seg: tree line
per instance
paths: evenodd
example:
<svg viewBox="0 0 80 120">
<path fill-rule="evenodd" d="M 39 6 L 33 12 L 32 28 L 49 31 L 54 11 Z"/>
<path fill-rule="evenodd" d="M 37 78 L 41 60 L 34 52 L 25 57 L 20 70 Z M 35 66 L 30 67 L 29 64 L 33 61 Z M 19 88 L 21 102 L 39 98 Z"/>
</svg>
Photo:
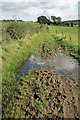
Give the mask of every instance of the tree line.
<svg viewBox="0 0 80 120">
<path fill-rule="evenodd" d="M 51 20 L 50 20 L 45 16 L 40 16 L 37 18 L 37 22 L 41 24 L 46 24 L 50 25 L 53 24 L 51 25 L 64 26 L 69 26 L 73 27 L 73 25 L 77 25 L 78 24 L 74 24 L 74 23 L 70 21 L 71 22 L 64 21 L 63 23 L 61 17 L 51 16 Z"/>
<path fill-rule="evenodd" d="M 37 22 L 41 24 L 55 25 L 60 26 L 69 26 L 73 27 L 73 25 L 78 25 L 80 28 L 80 20 L 76 20 L 66 21 L 62 21 L 61 17 L 51 16 L 51 20 L 49 19 L 45 16 L 40 16 L 37 18 Z M 9 19 L 5 20 L 6 19 L 0 21 L 1 22 L 16 22 L 14 21 L 19 22 L 26 22 L 22 20 Z M 32 20 L 32 22 L 33 22 L 33 21 Z"/>
</svg>

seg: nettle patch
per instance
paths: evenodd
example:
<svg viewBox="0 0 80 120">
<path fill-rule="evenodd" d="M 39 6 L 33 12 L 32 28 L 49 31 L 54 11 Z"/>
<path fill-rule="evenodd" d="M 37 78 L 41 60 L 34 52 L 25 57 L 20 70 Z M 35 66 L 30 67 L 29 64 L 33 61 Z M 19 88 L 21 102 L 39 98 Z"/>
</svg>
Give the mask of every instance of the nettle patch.
<svg viewBox="0 0 80 120">
<path fill-rule="evenodd" d="M 16 118 L 63 118 L 63 99 L 67 98 L 65 97 L 67 96 L 62 95 L 60 90 L 60 86 L 61 82 L 60 82 L 62 78 L 54 71 L 50 71 L 42 68 L 43 69 L 35 70 L 28 76 L 22 77 L 21 78 L 21 79 L 17 86 L 16 90 L 16 94 L 14 96 L 14 102 L 10 103 L 7 107 L 9 107 L 8 111 L 9 112 L 4 113 L 4 116 L 6 116 L 5 114 L 7 113 L 7 117 L 8 116 Z M 6 106 L 5 109 L 7 109 Z M 11 107 L 12 106 L 14 107 Z"/>
</svg>

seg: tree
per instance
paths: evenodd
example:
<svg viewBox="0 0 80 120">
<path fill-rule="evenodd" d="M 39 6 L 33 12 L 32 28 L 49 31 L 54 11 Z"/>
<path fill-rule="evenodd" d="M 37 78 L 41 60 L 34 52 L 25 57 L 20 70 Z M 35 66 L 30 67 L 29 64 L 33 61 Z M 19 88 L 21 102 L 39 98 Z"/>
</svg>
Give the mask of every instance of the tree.
<svg viewBox="0 0 80 120">
<path fill-rule="evenodd" d="M 51 16 L 51 18 L 53 21 L 53 23 L 58 25 L 61 24 L 61 17 Z"/>
<path fill-rule="evenodd" d="M 56 21 L 56 16 L 51 16 L 51 18 L 55 24 Z"/>
<path fill-rule="evenodd" d="M 42 24 L 46 24 L 50 25 L 51 23 L 52 22 L 45 17 L 47 16 L 41 16 L 36 19 L 38 19 L 38 23 Z"/>
<path fill-rule="evenodd" d="M 58 24 L 61 24 L 61 17 L 57 17 L 56 20 Z"/>
</svg>

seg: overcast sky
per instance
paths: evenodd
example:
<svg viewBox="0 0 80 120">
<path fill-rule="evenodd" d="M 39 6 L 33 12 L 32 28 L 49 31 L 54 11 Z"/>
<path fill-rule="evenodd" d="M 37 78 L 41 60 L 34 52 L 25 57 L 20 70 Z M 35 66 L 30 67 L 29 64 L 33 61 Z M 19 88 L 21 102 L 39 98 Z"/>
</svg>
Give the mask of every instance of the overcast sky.
<svg viewBox="0 0 80 120">
<path fill-rule="evenodd" d="M 59 15 L 62 19 L 63 20 L 67 20 L 78 19 L 78 4 L 79 0 L 2 0 L 2 2 L 0 3 L 0 9 L 1 8 L 1 4 L 2 3 L 2 8 L 0 11 L 1 14 L 1 11 L 2 10 L 2 16 L 0 15 L 0 19 L 10 19 L 15 17 L 16 16 L 20 19 L 28 21 L 31 20 L 36 21 L 38 16 L 44 15 L 48 17 L 49 18 L 53 15 L 58 17 Z"/>
</svg>

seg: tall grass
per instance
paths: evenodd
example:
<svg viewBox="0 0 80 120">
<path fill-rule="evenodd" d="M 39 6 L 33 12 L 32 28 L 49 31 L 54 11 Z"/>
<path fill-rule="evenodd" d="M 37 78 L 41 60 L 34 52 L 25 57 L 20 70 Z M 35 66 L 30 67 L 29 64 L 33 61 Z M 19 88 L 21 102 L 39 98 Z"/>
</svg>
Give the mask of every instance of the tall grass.
<svg viewBox="0 0 80 120">
<path fill-rule="evenodd" d="M 3 35 L 2 33 L 3 41 L 5 41 L 6 39 L 7 42 L 11 40 L 12 39 L 16 40 L 19 39 L 23 38 L 27 35 L 30 34 L 28 35 L 32 35 L 36 33 L 40 32 L 41 28 L 40 30 L 40 25 L 35 23 L 29 22 L 14 22 L 4 23 L 3 21 L 2 25 L 2 29 L 3 33 L 2 31 Z"/>
<path fill-rule="evenodd" d="M 29 45 L 34 34 L 36 34 L 41 31 L 40 25 L 35 23 L 30 23 L 32 22 L 28 23 L 24 22 L 18 23 L 20 22 L 16 23 L 18 22 L 13 22 L 11 23 L 3 23 L 2 27 L 3 33 L 2 31 L 3 45 L 2 50 L 3 52 L 2 57 L 3 63 L 2 68 L 3 66 L 3 79 L 7 79 L 8 77 L 9 75 L 10 77 L 11 72 L 15 70 L 17 66 L 19 66 L 21 63 L 23 61 L 29 56 L 32 50 L 31 51 L 31 46 Z"/>
</svg>

